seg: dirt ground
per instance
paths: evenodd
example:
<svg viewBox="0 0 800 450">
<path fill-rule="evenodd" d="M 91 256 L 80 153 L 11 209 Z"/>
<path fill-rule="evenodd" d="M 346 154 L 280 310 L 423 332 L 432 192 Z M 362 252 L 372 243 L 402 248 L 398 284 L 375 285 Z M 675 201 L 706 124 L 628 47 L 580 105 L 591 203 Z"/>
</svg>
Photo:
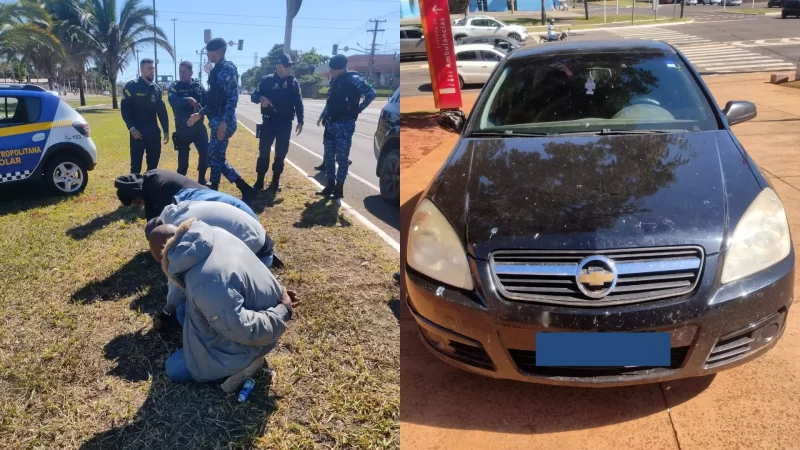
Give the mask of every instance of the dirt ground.
<svg viewBox="0 0 800 450">
<path fill-rule="evenodd" d="M 754 362 L 708 377 L 632 387 L 601 389 L 577 389 L 495 380 L 463 372 L 441 362 L 423 347 L 405 302 L 401 302 L 401 443 L 404 448 L 427 449 L 459 448 L 560 449 L 800 449 L 800 317 L 795 310 L 788 315 L 786 332 L 775 348 Z M 796 246 L 800 236 L 800 90 L 767 84 L 768 74 L 711 76 L 705 79 L 720 105 L 734 99 L 754 101 L 758 108 L 758 118 L 733 128 L 736 135 L 775 187 L 785 204 Z M 401 152 L 408 162 L 416 159 L 417 163 L 401 172 L 401 236 L 405 236 L 410 218 L 421 193 L 449 153 L 458 136 L 443 130 L 426 134 L 413 129 L 403 138 Z M 419 97 L 400 100 L 402 112 L 433 109 L 432 98 Z M 420 150 L 423 143 L 429 147 L 436 138 L 440 145 L 431 151 Z M 405 243 L 401 242 L 401 262 L 405 260 Z M 401 285 L 401 299 L 406 297 Z"/>
</svg>

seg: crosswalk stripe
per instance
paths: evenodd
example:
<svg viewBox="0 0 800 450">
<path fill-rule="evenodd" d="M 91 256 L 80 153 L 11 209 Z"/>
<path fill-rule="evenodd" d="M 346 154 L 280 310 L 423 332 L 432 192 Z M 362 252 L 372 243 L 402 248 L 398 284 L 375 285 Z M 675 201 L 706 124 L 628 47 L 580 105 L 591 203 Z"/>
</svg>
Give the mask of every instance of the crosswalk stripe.
<svg viewBox="0 0 800 450">
<path fill-rule="evenodd" d="M 763 62 L 759 63 L 749 64 L 736 64 L 732 65 L 728 64 L 714 65 L 704 66 L 704 68 L 711 70 L 711 69 L 724 68 L 729 69 L 742 68 L 761 67 L 765 66 Z M 788 65 L 791 66 L 791 64 Z"/>
<path fill-rule="evenodd" d="M 702 51 L 685 50 L 679 48 L 678 50 L 682 53 L 687 56 L 705 56 L 724 55 L 728 56 L 753 54 L 753 52 L 740 49 L 733 49 L 735 48 L 727 49 L 722 49 Z"/>
<path fill-rule="evenodd" d="M 755 61 L 767 62 L 776 61 L 774 58 L 762 56 L 744 56 L 746 57 L 728 58 L 721 58 L 719 57 L 715 58 L 697 59 L 689 58 L 692 63 L 697 66 L 703 66 L 712 65 L 727 61 L 733 61 L 737 62 L 740 61 L 757 62 Z"/>
</svg>

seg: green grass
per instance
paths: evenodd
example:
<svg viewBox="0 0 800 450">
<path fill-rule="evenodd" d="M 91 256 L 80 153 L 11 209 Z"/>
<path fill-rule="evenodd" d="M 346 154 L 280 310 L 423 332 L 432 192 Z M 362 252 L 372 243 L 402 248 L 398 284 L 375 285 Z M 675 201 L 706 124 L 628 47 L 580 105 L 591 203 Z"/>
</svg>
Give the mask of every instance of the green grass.
<svg viewBox="0 0 800 450">
<path fill-rule="evenodd" d="M 377 97 L 390 97 L 393 93 L 394 92 L 390 89 L 376 89 L 375 88 Z M 329 88 L 327 87 L 321 87 L 319 90 L 319 94 L 322 95 L 327 95 Z"/>
<path fill-rule="evenodd" d="M 319 202 L 309 181 L 288 167 L 283 188 L 271 208 L 259 197 L 254 206 L 287 265 L 275 273 L 284 285 L 299 292 L 304 302 L 268 360 L 278 376 L 268 390 L 262 375 L 249 401 L 242 404 L 213 385 L 171 383 L 164 374 L 164 359 L 181 346 L 180 333 L 154 333 L 150 317 L 162 308 L 166 293 L 165 278 L 147 251 L 142 211 L 118 205 L 112 181 L 129 167 L 128 137 L 118 111 L 101 110 L 87 113 L 100 158 L 83 195 L 67 199 L 53 197 L 28 187 L 4 191 L 0 205 L 0 225 L 7 231 L 0 243 L 0 258 L 5 265 L 0 280 L 0 438 L 2 448 L 96 448 L 100 449 L 219 448 L 295 449 L 306 448 L 397 448 L 399 444 L 399 326 L 393 311 L 399 311 L 399 291 L 391 276 L 399 269 L 397 254 L 370 232 L 333 205 Z M 241 125 L 229 144 L 228 160 L 252 182 L 257 146 L 255 138 Z M 175 170 L 176 152 L 164 145 L 160 166 Z M 222 190 L 237 195 L 231 184 L 223 182 Z M 196 157 L 193 153 L 190 174 L 195 171 Z"/>
<path fill-rule="evenodd" d="M 96 95 L 88 96 L 88 94 L 85 98 L 86 102 L 86 106 L 92 106 L 100 104 L 105 104 L 112 105 L 112 96 L 106 96 Z M 71 98 L 65 101 L 74 108 L 81 106 L 79 98 Z"/>
</svg>

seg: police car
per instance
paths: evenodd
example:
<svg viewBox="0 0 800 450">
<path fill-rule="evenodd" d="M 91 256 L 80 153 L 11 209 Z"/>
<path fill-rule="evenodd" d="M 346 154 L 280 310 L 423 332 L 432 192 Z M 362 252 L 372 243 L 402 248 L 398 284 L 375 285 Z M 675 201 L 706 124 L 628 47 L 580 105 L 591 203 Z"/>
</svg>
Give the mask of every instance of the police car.
<svg viewBox="0 0 800 450">
<path fill-rule="evenodd" d="M 379 189 L 382 197 L 388 204 L 399 205 L 400 197 L 400 138 L 399 134 L 400 128 L 399 120 L 400 106 L 400 90 L 397 89 L 382 110 L 374 137 L 374 151 L 377 161 L 376 174 L 379 178 Z"/>
<path fill-rule="evenodd" d="M 88 172 L 94 168 L 97 158 L 96 146 L 90 137 L 90 129 L 86 120 L 62 99 L 35 85 L 18 85 L 0 84 L 0 185 L 30 180 L 47 183 L 54 192 L 64 195 L 73 195 L 82 192 L 88 183 Z"/>
</svg>

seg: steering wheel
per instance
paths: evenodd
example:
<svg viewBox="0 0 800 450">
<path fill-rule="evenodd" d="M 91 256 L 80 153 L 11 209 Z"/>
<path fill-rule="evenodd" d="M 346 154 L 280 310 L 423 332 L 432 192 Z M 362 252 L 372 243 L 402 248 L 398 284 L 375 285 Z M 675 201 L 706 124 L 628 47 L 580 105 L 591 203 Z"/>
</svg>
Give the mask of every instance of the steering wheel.
<svg viewBox="0 0 800 450">
<path fill-rule="evenodd" d="M 630 105 L 644 104 L 648 104 L 656 106 L 661 106 L 660 102 L 654 99 L 650 98 L 639 98 L 630 103 Z"/>
</svg>

